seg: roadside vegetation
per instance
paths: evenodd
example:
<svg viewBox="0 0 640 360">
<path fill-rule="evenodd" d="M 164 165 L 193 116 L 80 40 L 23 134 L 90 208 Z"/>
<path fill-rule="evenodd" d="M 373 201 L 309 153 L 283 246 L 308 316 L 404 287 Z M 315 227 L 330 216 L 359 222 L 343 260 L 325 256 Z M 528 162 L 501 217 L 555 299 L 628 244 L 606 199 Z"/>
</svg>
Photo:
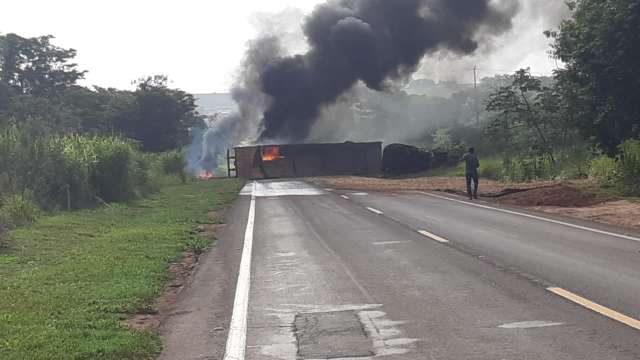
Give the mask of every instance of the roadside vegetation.
<svg viewBox="0 0 640 360">
<path fill-rule="evenodd" d="M 75 50 L 56 47 L 51 36 L 25 38 L 15 34 L 0 35 L 0 359 L 149 359 L 157 355 L 161 346 L 159 338 L 151 333 L 130 330 L 121 324 L 129 315 L 149 311 L 147 307 L 169 277 L 169 264 L 179 258 L 185 250 L 199 255 L 209 247 L 211 240 L 192 235 L 196 224 L 220 219 L 207 220 L 207 211 L 221 209 L 237 195 L 241 183 L 233 180 L 199 182 L 187 174 L 183 147 L 190 142 L 190 128 L 202 122 L 192 95 L 170 87 L 166 76 L 149 76 L 137 80 L 134 91 L 79 86 L 78 82 L 86 74 L 74 65 Z"/>
<path fill-rule="evenodd" d="M 422 147 L 450 154 L 450 162 L 431 172 L 437 175 L 461 175 L 462 171 L 456 162 L 469 146 L 478 148 L 483 165 L 481 175 L 488 178 L 512 182 L 525 182 L 538 180 L 591 179 L 600 186 L 622 195 L 640 195 L 638 176 L 640 172 L 640 109 L 635 95 L 640 91 L 640 74 L 636 65 L 640 60 L 635 44 L 639 43 L 640 18 L 636 17 L 638 5 L 636 0 L 579 0 L 568 2 L 572 16 L 563 22 L 559 29 L 545 32 L 552 44 L 550 54 L 565 65 L 556 70 L 553 77 L 536 77 L 527 69 L 521 69 L 510 75 L 501 75 L 483 79 L 476 90 L 466 90 L 452 96 L 450 101 L 461 101 L 461 118 L 430 130 L 421 138 L 414 142 Z"/>
<path fill-rule="evenodd" d="M 74 64 L 75 50 L 61 48 L 53 44 L 51 36 L 25 38 L 15 34 L 0 35 L 0 229 L 11 229 L 31 223 L 40 215 L 95 207 L 115 202 L 125 202 L 144 197 L 156 192 L 167 178 L 177 177 L 184 183 L 189 179 L 185 170 L 186 164 L 181 150 L 190 140 L 189 129 L 204 119 L 197 113 L 194 97 L 178 89 L 169 88 L 167 77 L 161 75 L 145 77 L 135 81 L 136 89 L 131 91 L 94 87 L 90 88 L 77 85 L 85 73 Z"/>
<path fill-rule="evenodd" d="M 199 251 L 208 246 L 208 240 L 197 237 L 192 231 L 196 224 L 213 221 L 206 216 L 208 211 L 221 209 L 237 196 L 241 184 L 238 180 L 194 181 L 182 185 L 176 178 L 173 185 L 165 185 L 156 195 L 126 204 L 112 204 L 106 207 L 61 214 L 42 218 L 31 225 L 11 232 L 9 236 L 10 248 L 0 250 L 0 358 L 8 360 L 21 359 L 149 359 L 159 352 L 161 347 L 159 338 L 152 334 L 127 329 L 120 323 L 130 314 L 148 311 L 146 307 L 161 290 L 163 284 L 168 278 L 168 264 L 178 258 L 184 250 Z"/>
</svg>

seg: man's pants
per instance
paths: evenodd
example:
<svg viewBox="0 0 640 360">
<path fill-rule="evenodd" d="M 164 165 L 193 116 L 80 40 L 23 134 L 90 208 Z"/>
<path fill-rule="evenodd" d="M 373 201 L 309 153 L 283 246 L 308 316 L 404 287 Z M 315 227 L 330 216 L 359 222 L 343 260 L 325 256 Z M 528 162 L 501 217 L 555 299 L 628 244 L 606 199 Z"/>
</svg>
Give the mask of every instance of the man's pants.
<svg viewBox="0 0 640 360">
<path fill-rule="evenodd" d="M 466 174 L 467 193 L 470 198 L 474 198 L 473 197 L 477 198 L 479 183 L 479 177 L 477 173 L 475 174 Z M 473 193 L 472 190 L 472 183 L 473 181 L 473 187 Z"/>
</svg>

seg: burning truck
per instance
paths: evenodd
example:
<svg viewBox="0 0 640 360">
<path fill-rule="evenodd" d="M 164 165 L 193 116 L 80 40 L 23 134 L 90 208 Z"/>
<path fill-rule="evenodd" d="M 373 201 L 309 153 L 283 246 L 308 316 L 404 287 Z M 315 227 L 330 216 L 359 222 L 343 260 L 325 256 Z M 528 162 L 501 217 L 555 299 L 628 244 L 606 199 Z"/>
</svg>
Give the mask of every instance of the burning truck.
<svg viewBox="0 0 640 360">
<path fill-rule="evenodd" d="M 246 179 L 259 179 L 290 178 L 320 176 L 343 175 L 376 176 L 382 172 L 382 142 L 360 143 L 347 142 L 345 143 L 323 144 L 305 144 L 271 145 L 240 147 L 235 148 L 234 164 L 237 176 Z"/>
<path fill-rule="evenodd" d="M 237 111 L 214 122 L 203 137 L 203 156 L 196 169 L 218 169 L 227 148 L 236 144 L 263 144 L 286 141 L 294 145 L 261 145 L 235 148 L 235 161 L 237 176 L 253 179 L 329 175 L 376 175 L 382 171 L 382 143 L 300 144 L 318 137 L 312 136 L 316 124 L 323 121 L 322 110 L 336 103 L 356 86 L 361 85 L 376 91 L 385 91 L 411 77 L 421 66 L 425 56 L 440 54 L 451 56 L 472 55 L 480 46 L 479 40 L 487 41 L 510 31 L 520 7 L 518 0 L 335 0 L 320 4 L 307 16 L 302 27 L 308 46 L 303 53 L 288 53 L 277 35 L 265 33 L 250 43 L 232 94 L 238 106 Z M 320 139 L 344 139 L 343 133 Z M 421 167 L 410 164 L 409 170 L 417 170 Z M 373 126 L 362 122 L 356 126 Z"/>
</svg>

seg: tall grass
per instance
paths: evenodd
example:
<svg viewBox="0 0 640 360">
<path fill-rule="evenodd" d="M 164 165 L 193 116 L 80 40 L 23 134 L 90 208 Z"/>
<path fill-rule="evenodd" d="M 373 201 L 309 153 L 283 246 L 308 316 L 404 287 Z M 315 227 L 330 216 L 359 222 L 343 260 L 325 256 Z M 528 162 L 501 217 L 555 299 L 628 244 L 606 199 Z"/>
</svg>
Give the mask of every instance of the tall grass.
<svg viewBox="0 0 640 360">
<path fill-rule="evenodd" d="M 629 140 L 620 145 L 620 154 L 618 158 L 619 172 L 620 173 L 619 184 L 623 192 L 632 195 L 640 195 L 640 140 Z"/>
<path fill-rule="evenodd" d="M 186 173 L 187 162 L 184 155 L 178 151 L 172 151 L 160 155 L 159 160 L 160 166 L 163 174 L 168 175 L 176 176 L 185 184 L 187 180 L 187 171 Z"/>
<path fill-rule="evenodd" d="M 594 181 L 598 184 L 603 187 L 611 187 L 615 185 L 618 178 L 618 165 L 615 159 L 609 157 L 605 155 L 601 155 L 591 160 L 589 167 L 589 178 Z"/>
<path fill-rule="evenodd" d="M 68 135 L 62 136 L 32 136 L 12 126 L 0 131 L 0 206 L 17 195 L 32 194 L 29 200 L 46 210 L 64 209 L 69 210 L 87 207 L 97 203 L 126 201 L 154 190 L 151 172 L 151 159 L 140 153 L 135 143 L 130 140 L 116 137 Z"/>
<path fill-rule="evenodd" d="M 619 146 L 620 153 L 616 158 L 612 158 L 605 155 L 600 156 L 593 159 L 590 164 L 589 176 L 601 186 L 613 189 L 624 195 L 631 195 L 636 196 L 640 195 L 640 140 L 628 140 Z"/>
</svg>

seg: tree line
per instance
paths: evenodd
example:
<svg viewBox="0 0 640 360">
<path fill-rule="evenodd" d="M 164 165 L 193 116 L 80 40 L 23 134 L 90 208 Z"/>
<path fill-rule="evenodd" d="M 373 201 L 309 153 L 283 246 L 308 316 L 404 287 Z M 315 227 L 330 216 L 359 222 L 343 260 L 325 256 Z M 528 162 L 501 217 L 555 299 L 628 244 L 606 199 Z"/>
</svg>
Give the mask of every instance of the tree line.
<svg viewBox="0 0 640 360">
<path fill-rule="evenodd" d="M 122 135 L 138 141 L 145 151 L 160 152 L 178 148 L 189 142 L 188 129 L 201 119 L 197 113 L 194 96 L 181 90 L 169 88 L 167 76 L 157 75 L 135 80 L 136 90 L 130 91 L 97 87 L 89 88 L 78 85 L 78 81 L 84 78 L 86 71 L 81 71 L 73 61 L 76 55 L 76 50 L 61 48 L 52 44 L 53 36 L 25 38 L 15 34 L 8 34 L 0 37 L 0 127 L 15 126 L 36 135 L 61 133 Z"/>
<path fill-rule="evenodd" d="M 74 61 L 76 51 L 55 46 L 52 35 L 28 38 L 13 34 L 0 35 L 0 228 L 32 220 L 40 210 L 75 209 L 113 201 L 122 201 L 151 192 L 158 187 L 154 174 L 173 174 L 185 179 L 183 155 L 177 150 L 189 142 L 189 129 L 204 119 L 197 113 L 194 96 L 179 89 L 171 88 L 167 76 L 157 75 L 135 80 L 135 90 L 129 91 L 94 86 L 88 87 L 79 84 L 86 74 Z"/>
<path fill-rule="evenodd" d="M 577 0 L 567 2 L 572 16 L 562 22 L 559 29 L 545 32 L 551 43 L 549 55 L 563 63 L 550 78 L 534 77 L 528 69 L 520 69 L 510 76 L 485 79 L 478 95 L 485 106 L 480 127 L 471 119 L 458 125 L 444 127 L 433 135 L 434 146 L 462 147 L 476 143 L 487 156 L 502 157 L 502 164 L 489 172 L 500 178 L 517 181 L 556 178 L 591 177 L 606 185 L 616 186 L 627 193 L 640 194 L 640 186 L 637 180 L 640 175 L 640 102 L 638 96 L 640 89 L 640 26 L 640 0 Z M 485 92 L 488 86 L 494 88 L 489 92 Z"/>
</svg>

